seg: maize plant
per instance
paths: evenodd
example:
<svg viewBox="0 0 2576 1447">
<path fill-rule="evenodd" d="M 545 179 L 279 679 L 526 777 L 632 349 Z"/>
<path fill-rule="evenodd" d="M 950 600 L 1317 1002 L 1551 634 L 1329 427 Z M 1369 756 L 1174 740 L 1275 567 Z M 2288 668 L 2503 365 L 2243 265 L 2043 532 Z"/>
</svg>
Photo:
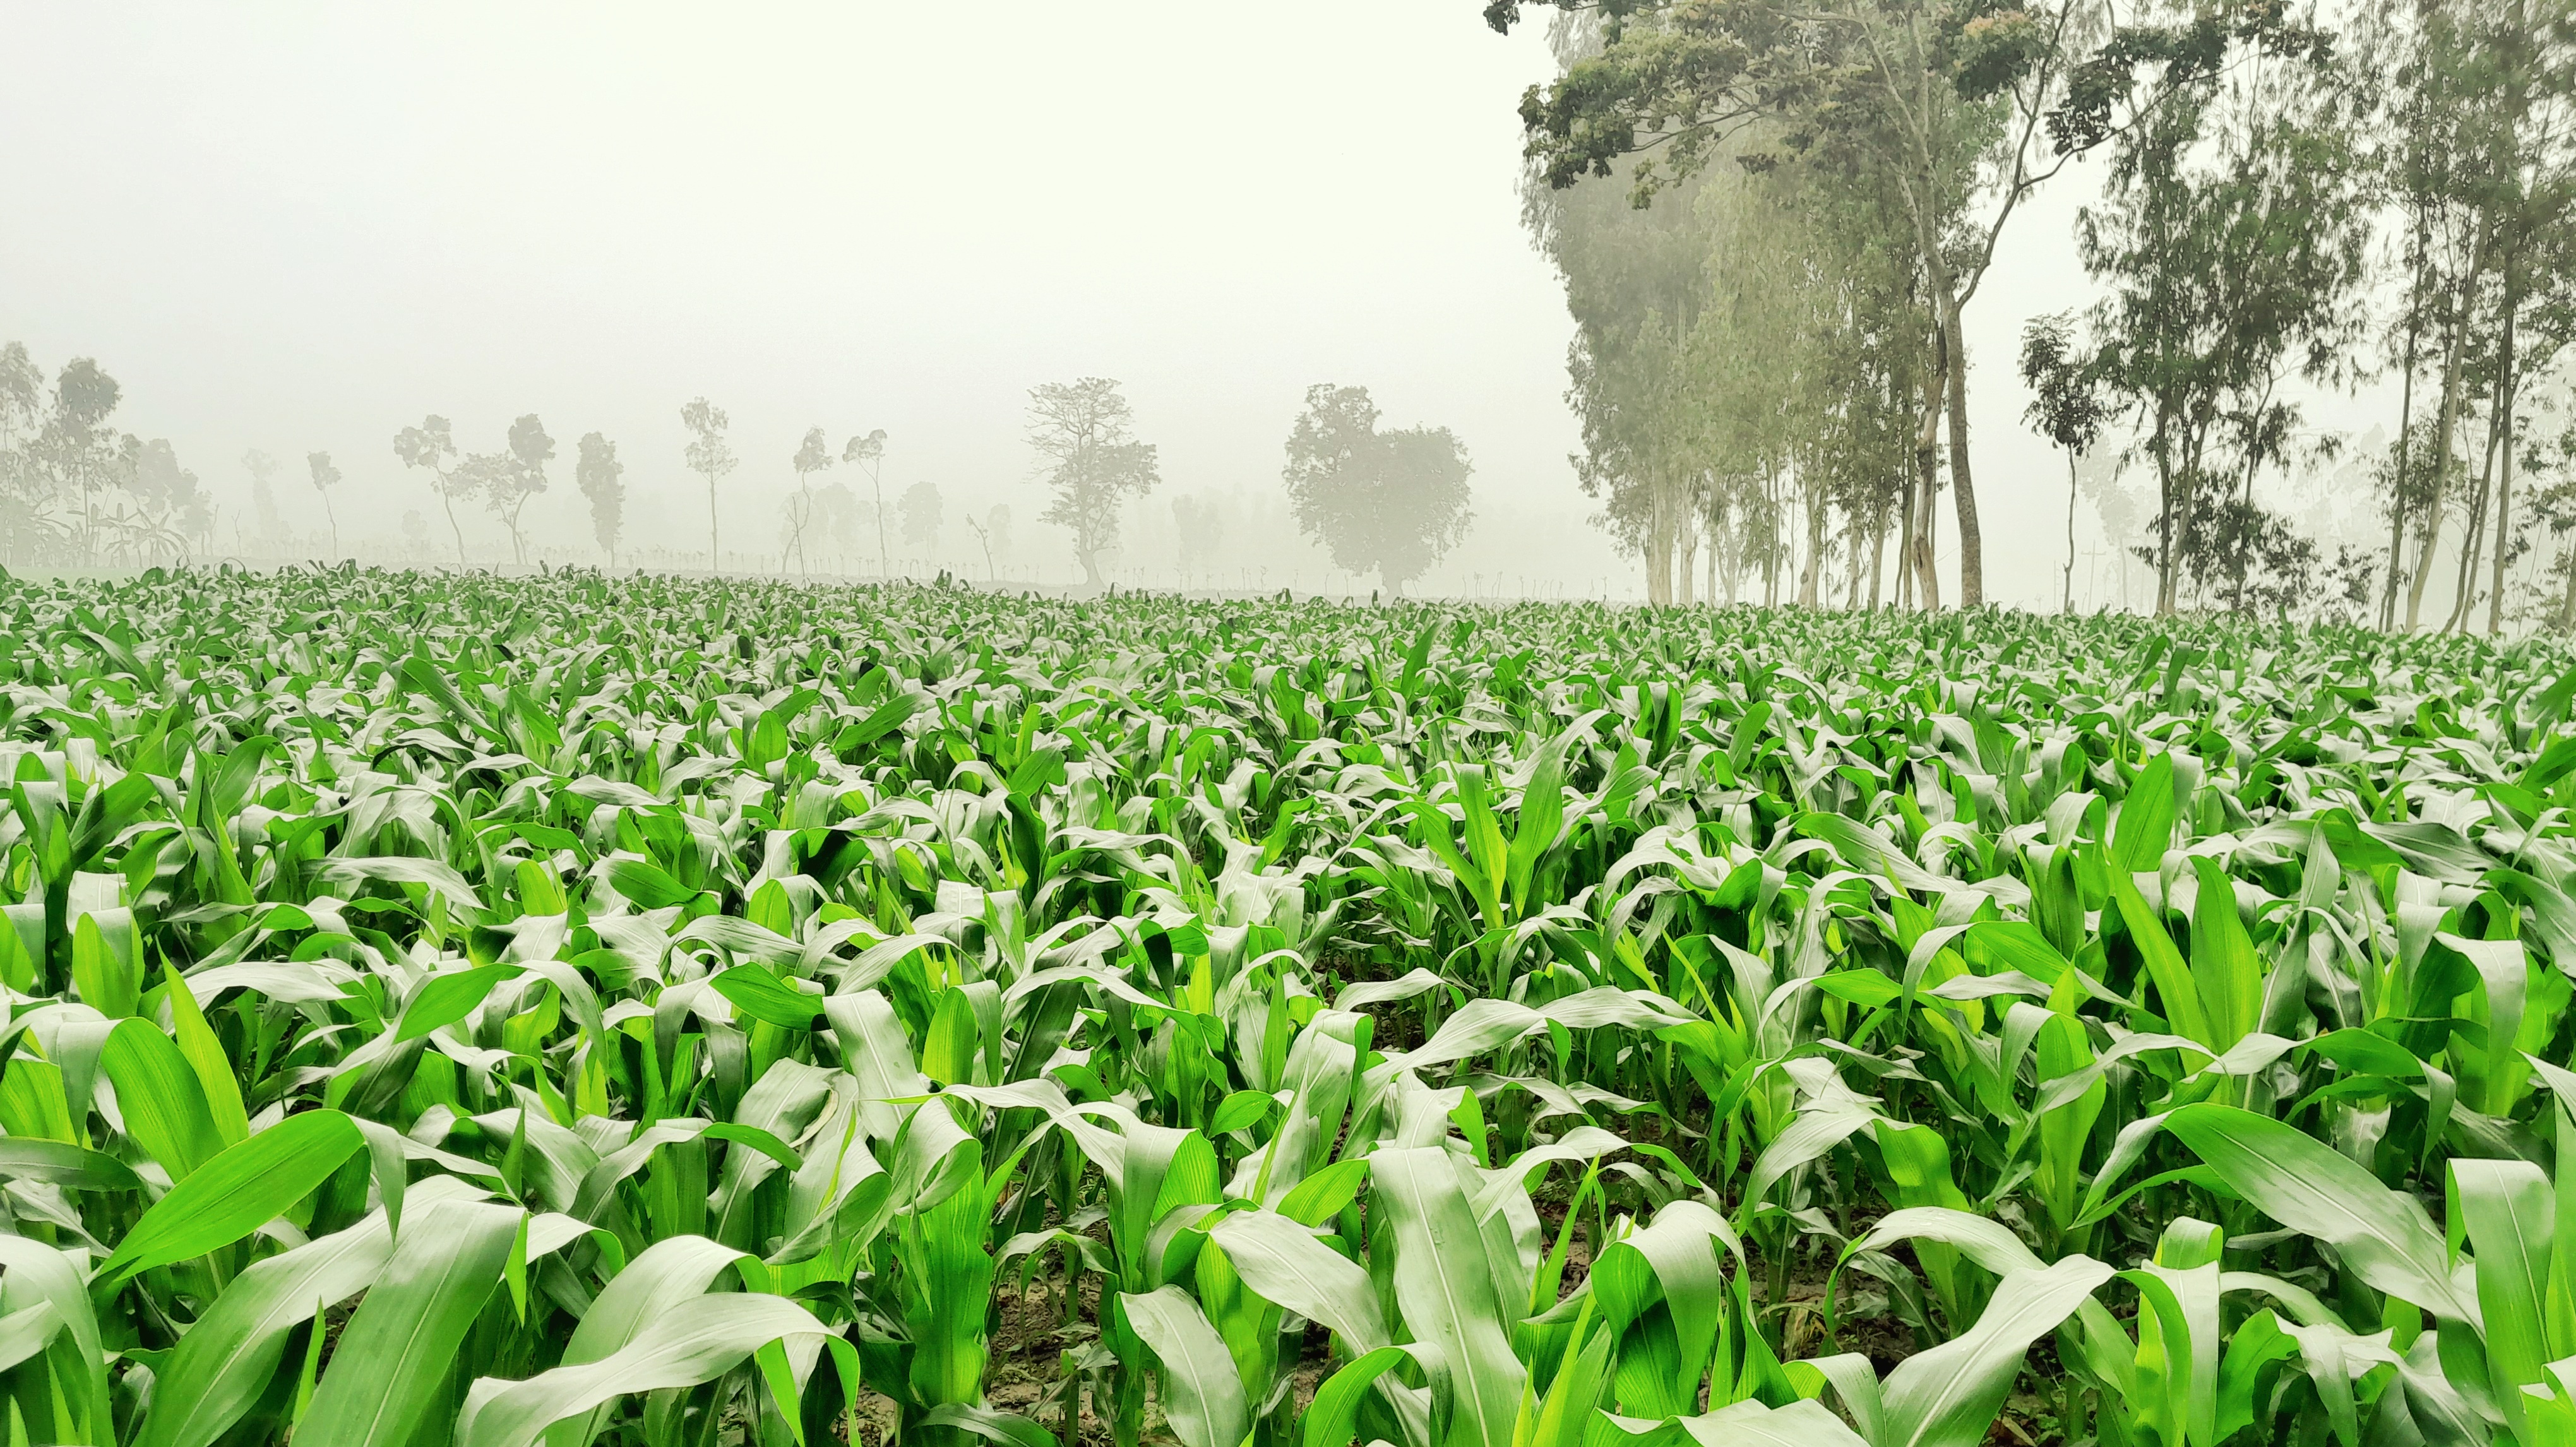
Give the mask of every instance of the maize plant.
<svg viewBox="0 0 2576 1447">
<path fill-rule="evenodd" d="M 2072 1447 L 2576 1447 L 2576 1027 L 2576 662 L 2562 646 L 2225 622 L 1008 597 L 960 588 L 807 589 L 750 581 L 393 575 L 344 569 L 0 586 L 0 1378 L 9 1444 L 380 1447 L 920 1443 L 928 1447 L 1736 1447 Z"/>
</svg>

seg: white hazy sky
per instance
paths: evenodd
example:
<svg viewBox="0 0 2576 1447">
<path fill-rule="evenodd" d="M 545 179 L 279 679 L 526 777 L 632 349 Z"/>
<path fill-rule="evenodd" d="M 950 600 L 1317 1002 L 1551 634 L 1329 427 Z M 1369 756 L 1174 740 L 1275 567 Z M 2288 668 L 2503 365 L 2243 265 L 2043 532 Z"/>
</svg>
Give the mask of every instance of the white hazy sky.
<svg viewBox="0 0 2576 1447">
<path fill-rule="evenodd" d="M 392 433 L 433 410 L 451 417 L 467 450 L 497 450 L 512 416 L 538 411 L 559 443 L 555 488 L 533 508 L 562 536 L 588 538 L 569 467 L 574 437 L 598 428 L 620 443 L 643 541 L 703 539 L 705 497 L 680 464 L 679 405 L 702 393 L 730 410 L 743 467 L 728 482 L 729 536 L 769 546 L 801 432 L 889 431 L 888 485 L 934 480 L 957 506 L 1011 502 L 1025 560 L 1060 566 L 1020 437 L 1027 388 L 1087 374 L 1122 379 L 1172 492 L 1275 493 L 1281 441 L 1310 382 L 1367 384 L 1392 424 L 1449 424 L 1474 456 L 1480 526 L 1431 584 L 1636 591 L 1635 569 L 1593 528 L 1565 457 L 1580 439 L 1562 399 L 1569 323 L 1554 275 L 1519 225 L 1517 94 L 1550 72 L 1540 26 L 1497 38 L 1469 0 L 1294 8 L 1147 0 L 1120 5 L 450 4 L 18 6 L 0 75 L 0 339 L 24 339 L 45 367 L 92 354 L 127 386 L 123 428 L 170 439 L 231 508 L 247 508 L 242 450 L 333 451 L 346 475 L 344 528 L 382 532 L 430 496 L 391 456 Z M 1989 525 L 1989 588 L 2008 600 L 2053 601 L 2063 524 L 2062 464 L 2021 430 L 2011 348 L 2023 317 L 2083 299 L 2066 238 L 2081 179 L 2024 215 L 1973 321 L 1974 445 Z M 1337 587 L 1306 549 L 1280 541 L 1281 573 Z M 1130 562 L 1168 540 L 1147 525 Z M 507 551 L 488 523 L 476 546 Z"/>
</svg>

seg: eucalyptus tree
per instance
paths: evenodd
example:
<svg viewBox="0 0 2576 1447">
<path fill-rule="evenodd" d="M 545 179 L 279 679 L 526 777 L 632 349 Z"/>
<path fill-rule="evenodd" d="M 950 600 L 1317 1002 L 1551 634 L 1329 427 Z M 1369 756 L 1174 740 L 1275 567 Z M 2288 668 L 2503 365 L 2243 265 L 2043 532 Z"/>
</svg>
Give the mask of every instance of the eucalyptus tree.
<svg viewBox="0 0 2576 1447">
<path fill-rule="evenodd" d="M 797 488 L 788 501 L 788 533 L 790 546 L 796 555 L 800 571 L 811 576 L 806 537 L 815 514 L 816 502 L 812 484 L 812 474 L 829 468 L 834 461 L 821 426 L 813 426 L 804 436 L 790 463 L 797 476 Z"/>
<path fill-rule="evenodd" d="M 454 498 L 466 487 L 449 419 L 432 413 L 417 427 L 405 427 L 395 437 L 394 452 L 405 467 L 428 471 L 434 491 L 452 527 L 460 569 L 467 564 L 465 544 L 454 507 Z"/>
<path fill-rule="evenodd" d="M 1097 590 L 1105 585 L 1101 561 L 1118 546 L 1121 507 L 1127 497 L 1148 492 L 1160 482 L 1156 446 L 1134 438 L 1132 409 L 1115 380 L 1089 376 L 1070 383 L 1048 383 L 1032 389 L 1025 440 L 1039 458 L 1039 471 L 1052 496 L 1039 520 L 1070 529 L 1087 588 Z"/>
<path fill-rule="evenodd" d="M 496 455 L 494 464 L 482 469 L 482 494 L 489 509 L 504 523 L 512 540 L 515 563 L 525 566 L 524 508 L 531 499 L 549 488 L 546 465 L 555 455 L 555 443 L 545 431 L 537 413 L 516 418 L 506 434 L 506 453 Z"/>
<path fill-rule="evenodd" d="M 614 570 L 622 527 L 626 489 L 623 479 L 624 466 L 617 458 L 616 445 L 596 430 L 579 439 L 575 481 L 589 504 L 595 540 Z"/>
<path fill-rule="evenodd" d="M 343 556 L 336 524 L 336 512 L 332 499 L 332 492 L 342 480 L 342 474 L 327 451 L 316 451 L 308 454 L 307 462 L 311 484 L 322 500 L 331 532 L 333 557 Z"/>
<path fill-rule="evenodd" d="M 2059 0 L 2016 10 L 1984 5 L 1965 15 L 1933 0 L 1851 0 L 1820 8 L 1769 0 L 1633 0 L 1604 8 L 1600 44 L 1546 88 L 1531 87 L 1520 105 L 1530 153 L 1547 185 L 1563 188 L 1632 156 L 1638 200 L 1698 171 L 1749 128 L 1768 128 L 1765 156 L 1834 134 L 1871 163 L 1900 200 L 1922 262 L 1924 290 L 1941 339 L 1939 381 L 1960 534 L 1961 602 L 1970 607 L 1983 602 L 1982 541 L 1969 458 L 1963 314 L 1991 268 L 2002 232 L 2025 198 L 2066 162 L 2043 154 L 2041 126 L 2062 93 L 2074 44 L 2095 21 L 2095 0 Z M 1497 31 L 1521 19 L 1523 0 L 1489 0 L 1484 16 Z M 1586 0 L 1531 0 L 1571 11 Z"/>
<path fill-rule="evenodd" d="M 43 374 L 22 342 L 12 341 L 0 347 L 0 555 L 16 562 L 27 557 L 30 544 L 45 533 L 48 492 L 31 447 L 41 428 L 45 410 Z"/>
<path fill-rule="evenodd" d="M 2076 314 L 2070 311 L 2036 317 L 2025 325 L 2020 365 L 2022 379 L 2035 395 L 2025 411 L 2025 420 L 2067 454 L 2069 480 L 2066 531 L 2067 556 L 2064 567 L 2061 612 L 2072 612 L 2072 574 L 2076 560 L 2075 539 L 2079 460 L 2098 443 L 2108 413 L 2079 348 Z"/>
<path fill-rule="evenodd" d="M 2392 494 L 2391 555 L 2396 563 L 2410 515 L 2420 520 L 2406 572 L 2405 627 L 2418 627 L 2450 512 L 2459 511 L 2464 527 L 2447 626 L 2464 626 L 2476 602 L 2478 565 L 2492 543 L 2488 627 L 2501 628 L 2512 533 L 2515 397 L 2565 344 L 2569 266 L 2566 237 L 2576 182 L 2576 126 L 2570 115 L 2576 36 L 2563 5 L 2514 0 L 2489 5 L 2457 0 L 2424 0 L 2369 9 L 2375 66 L 2391 98 L 2384 170 L 2402 215 L 2406 284 L 2399 353 L 2404 382 L 2400 437 L 2406 448 Z M 2415 461 L 2413 414 L 2418 380 L 2433 384 L 2429 464 Z M 2482 410 L 2484 439 L 2467 450 L 2453 444 Z M 2396 621 L 2394 576 L 2384 621 Z"/>
<path fill-rule="evenodd" d="M 891 576 L 890 554 L 885 523 L 887 514 L 882 491 L 882 466 L 887 439 L 884 429 L 876 429 L 863 436 L 849 438 L 842 453 L 842 461 L 866 472 L 871 488 L 870 513 L 879 548 L 880 578 Z"/>
<path fill-rule="evenodd" d="M 2283 523 L 2254 501 L 2258 474 L 2288 457 L 2298 437 L 2302 409 L 2283 390 L 2292 377 L 2330 386 L 2349 380 L 2365 317 L 2358 303 L 2369 237 L 2368 191 L 2359 152 L 2357 76 L 2337 61 L 2328 32 L 2275 17 L 2230 23 L 2207 15 L 2124 28 L 2085 66 L 2077 104 L 2062 119 L 2070 143 L 2107 142 L 2110 157 L 2100 201 L 2078 213 L 2077 250 L 2089 273 L 2109 289 L 2091 310 L 2095 353 L 2085 364 L 2117 411 L 2133 418 L 2159 483 L 2151 559 L 2158 572 L 2157 611 L 2174 612 L 2186 577 L 2200 590 L 2223 583 L 2231 607 L 2244 608 L 2258 562 L 2279 571 L 2300 561 Z"/>
<path fill-rule="evenodd" d="M 962 521 L 975 537 L 987 563 L 988 583 L 998 583 L 997 550 L 1007 550 L 1010 518 L 1008 505 L 997 505 L 982 519 L 969 512 Z"/>
<path fill-rule="evenodd" d="M 710 529 L 710 573 L 722 573 L 717 488 L 719 480 L 733 471 L 738 462 L 725 437 L 730 422 L 726 413 L 702 396 L 683 406 L 680 417 L 691 438 L 684 448 L 684 460 L 690 469 L 706 478 Z"/>
</svg>

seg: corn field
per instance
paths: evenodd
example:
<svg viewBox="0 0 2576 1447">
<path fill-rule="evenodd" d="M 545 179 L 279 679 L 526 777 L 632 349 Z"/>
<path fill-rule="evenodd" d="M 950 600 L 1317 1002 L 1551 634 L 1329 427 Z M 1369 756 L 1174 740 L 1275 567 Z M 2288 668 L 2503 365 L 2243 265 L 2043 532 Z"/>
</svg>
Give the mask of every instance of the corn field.
<svg viewBox="0 0 2576 1447">
<path fill-rule="evenodd" d="M 2109 618 L 1012 599 L 962 588 L 813 590 L 747 581 L 426 576 L 349 568 L 268 575 L 153 572 L 129 583 L 1 584 L 7 1029 L 0 1041 L 0 1360 L 10 1444 L 869 1444 L 1247 1447 L 1976 1447 L 1977 1443 L 2325 1447 L 2576 1443 L 2576 1189 L 2569 973 L 2576 970 L 2576 669 L 2558 644 Z"/>
</svg>

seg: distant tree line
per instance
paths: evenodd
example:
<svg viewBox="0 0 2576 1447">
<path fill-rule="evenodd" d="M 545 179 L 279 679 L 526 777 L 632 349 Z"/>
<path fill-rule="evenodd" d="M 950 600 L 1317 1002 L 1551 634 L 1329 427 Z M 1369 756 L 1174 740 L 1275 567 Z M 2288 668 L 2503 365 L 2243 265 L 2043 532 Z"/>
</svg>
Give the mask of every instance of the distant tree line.
<svg viewBox="0 0 2576 1447">
<path fill-rule="evenodd" d="M 2152 575 L 2156 610 L 2331 605 L 2385 625 L 2500 628 L 2507 613 L 2576 625 L 2576 445 L 2564 361 L 2576 308 L 2576 25 L 2567 0 L 2385 0 L 2216 7 L 2078 0 L 1855 0 L 1821 7 L 1778 0 L 1527 0 L 1561 10 L 1550 32 L 1562 73 L 1525 95 L 1527 219 L 1562 274 L 1577 327 L 1568 368 L 1585 447 L 1574 463 L 1605 524 L 1642 557 L 1654 602 L 1753 596 L 1804 603 L 1941 605 L 1941 494 L 1950 494 L 1960 604 L 1983 602 L 1987 580 L 1962 320 L 1994 290 L 2006 235 L 2029 248 L 2029 199 L 2085 157 L 2102 183 L 2064 241 L 2100 293 L 2083 312 L 2034 319 L 2016 361 L 2035 398 L 2027 420 L 2068 457 L 2071 495 L 2094 477 L 2105 527 Z M 2379 518 L 2379 540 L 2309 536 L 2258 485 L 2332 463 Z M 2398 397 L 2375 456 L 2312 426 L 2302 401 L 2393 377 Z M 2143 507 L 2111 505 L 2121 471 L 2147 479 Z M 1498 30 L 1523 20 L 1522 0 L 1492 0 L 1485 17 Z M 2073 600 L 2073 495 L 2061 602 Z"/>
<path fill-rule="evenodd" d="M 144 440 L 113 425 L 123 396 L 121 385 L 92 358 L 73 358 L 49 382 L 22 342 L 0 344 L 0 557 L 11 563 L 58 562 L 86 566 L 181 561 L 210 547 L 214 505 L 195 473 L 183 467 L 167 439 Z"/>
<path fill-rule="evenodd" d="M 0 347 L 0 560 L 19 564 L 128 566 L 217 556 L 214 498 L 163 439 L 145 441 L 112 427 L 123 390 L 93 359 L 74 359 L 49 382 L 20 343 Z M 1282 476 L 1296 524 L 1346 572 L 1374 576 L 1390 596 L 1414 583 L 1464 536 L 1469 522 L 1466 451 L 1446 428 L 1382 429 L 1366 388 L 1318 385 L 1291 426 Z M 786 490 L 775 540 L 777 567 L 811 577 L 820 559 L 890 577 L 929 562 L 951 514 L 937 485 L 916 480 L 888 499 L 886 430 L 852 434 L 836 449 L 823 426 L 809 427 L 785 461 Z M 1133 410 L 1116 380 L 1088 377 L 1031 390 L 1026 438 L 1049 498 L 1039 520 L 1064 529 L 1087 588 L 1106 587 L 1128 504 L 1160 485 L 1159 448 L 1135 436 Z M 492 563 L 470 545 L 465 519 L 479 510 L 508 534 L 511 565 L 527 568 L 544 545 L 529 505 L 550 489 L 559 446 L 537 413 L 512 420 L 490 450 L 466 450 L 450 417 L 433 413 L 393 434 L 391 454 L 426 496 L 403 516 L 404 547 L 425 563 L 436 550 L 430 518 L 441 519 L 458 568 Z M 346 556 L 338 512 L 345 472 L 328 451 L 308 452 L 303 473 L 324 527 L 315 535 L 291 527 L 286 464 L 256 447 L 239 460 L 250 481 L 250 510 L 235 523 L 235 540 L 253 556 L 286 556 L 325 540 L 331 557 Z M 682 406 L 680 462 L 706 490 L 707 566 L 723 567 L 727 519 L 743 517 L 729 414 L 706 396 Z M 628 470 L 615 442 L 593 430 L 577 441 L 571 466 L 599 555 L 613 568 L 628 549 Z M 1220 525 L 1213 503 L 1185 497 L 1172 503 L 1185 557 L 1174 560 L 1178 576 L 1206 578 Z M 1007 504 L 958 518 L 993 582 L 1012 545 L 1012 512 Z"/>
</svg>

